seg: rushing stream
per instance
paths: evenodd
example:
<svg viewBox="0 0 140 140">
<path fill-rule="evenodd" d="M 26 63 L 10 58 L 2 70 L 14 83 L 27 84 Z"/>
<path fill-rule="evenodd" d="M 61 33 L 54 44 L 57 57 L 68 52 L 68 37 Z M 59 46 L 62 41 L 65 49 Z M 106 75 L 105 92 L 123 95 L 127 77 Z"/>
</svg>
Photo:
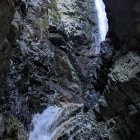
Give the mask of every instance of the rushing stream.
<svg viewBox="0 0 140 140">
<path fill-rule="evenodd" d="M 52 140 L 52 139 L 54 135 L 57 130 L 54 125 L 58 118 L 61 112 L 61 109 L 55 106 L 51 106 L 49 107 L 45 110 L 44 110 L 42 114 L 36 114 L 33 118 L 32 123 L 34 127 L 33 131 L 31 133 L 30 131 L 29 140 Z"/>
<path fill-rule="evenodd" d="M 96 9 L 97 9 L 98 22 L 100 37 L 100 41 L 104 41 L 108 30 L 108 22 L 105 10 L 105 6 L 102 0 L 95 0 Z"/>
</svg>

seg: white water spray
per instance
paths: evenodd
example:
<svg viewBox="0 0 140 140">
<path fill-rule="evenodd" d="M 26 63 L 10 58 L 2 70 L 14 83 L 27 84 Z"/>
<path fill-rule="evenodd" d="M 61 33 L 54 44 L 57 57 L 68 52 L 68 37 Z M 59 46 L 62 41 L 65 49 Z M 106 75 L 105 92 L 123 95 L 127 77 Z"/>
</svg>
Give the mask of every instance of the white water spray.
<svg viewBox="0 0 140 140">
<path fill-rule="evenodd" d="M 99 29 L 100 37 L 100 41 L 104 41 L 108 30 L 108 22 L 105 10 L 105 6 L 102 0 L 95 0 L 95 4 L 97 11 L 98 19 Z"/>
<path fill-rule="evenodd" d="M 55 106 L 50 106 L 52 107 L 49 107 L 45 110 L 44 110 L 42 114 L 37 114 L 34 116 L 32 121 L 34 128 L 32 132 L 30 132 L 29 136 L 29 140 L 52 140 L 53 137 L 57 130 L 57 129 L 54 125 L 58 118 L 62 110 L 62 109 Z"/>
</svg>

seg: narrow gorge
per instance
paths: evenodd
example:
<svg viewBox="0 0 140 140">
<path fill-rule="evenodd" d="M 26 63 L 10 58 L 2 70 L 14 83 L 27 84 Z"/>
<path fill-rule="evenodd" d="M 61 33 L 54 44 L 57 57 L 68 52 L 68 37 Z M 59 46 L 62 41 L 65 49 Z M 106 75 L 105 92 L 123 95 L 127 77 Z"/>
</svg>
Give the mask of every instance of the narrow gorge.
<svg viewBox="0 0 140 140">
<path fill-rule="evenodd" d="M 140 56 L 139 52 L 140 34 L 140 2 L 136 0 L 81 0 L 1 0 L 0 5 L 0 96 L 0 140 L 140 140 L 140 98 Z"/>
</svg>

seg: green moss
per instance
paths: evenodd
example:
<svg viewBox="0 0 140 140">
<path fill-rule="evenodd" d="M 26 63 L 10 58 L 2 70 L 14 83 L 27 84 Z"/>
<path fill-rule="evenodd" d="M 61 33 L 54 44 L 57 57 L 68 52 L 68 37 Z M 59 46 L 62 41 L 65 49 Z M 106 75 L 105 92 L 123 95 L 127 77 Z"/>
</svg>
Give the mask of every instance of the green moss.
<svg viewBox="0 0 140 140">
<path fill-rule="evenodd" d="M 84 21 L 85 19 L 86 18 L 82 15 L 78 15 L 80 16 L 75 16 L 75 18 L 81 21 Z"/>
<path fill-rule="evenodd" d="M 5 131 L 6 135 L 3 137 L 13 138 L 11 139 L 18 140 L 20 136 L 21 137 L 22 137 L 23 140 L 27 138 L 27 134 L 25 130 L 24 131 L 24 126 L 23 125 L 18 119 L 13 116 L 8 116 L 7 118 L 6 116 L 4 121 L 5 127 Z M 20 131 L 23 130 L 22 132 L 24 133 L 20 134 Z"/>
<path fill-rule="evenodd" d="M 52 10 L 56 10 L 57 12 L 57 5 L 56 0 L 50 0 L 52 1 L 48 3 L 48 8 Z"/>
<path fill-rule="evenodd" d="M 92 0 L 85 0 L 89 9 L 90 5 L 91 7 L 91 4 Z"/>
<path fill-rule="evenodd" d="M 51 18 L 52 24 L 56 25 L 59 21 L 59 19 L 58 15 L 57 15 L 54 13 L 50 13 L 49 15 Z"/>
<path fill-rule="evenodd" d="M 46 16 L 45 18 L 44 16 L 43 22 L 43 26 L 46 31 L 48 30 L 48 23 L 49 25 L 48 20 L 48 16 Z"/>
<path fill-rule="evenodd" d="M 59 21 L 60 17 L 57 6 L 56 0 L 51 0 L 51 1 L 48 5 L 48 6 L 50 10 L 48 14 L 49 17 L 51 22 L 53 23 L 51 24 L 57 25 L 57 24 Z"/>
</svg>

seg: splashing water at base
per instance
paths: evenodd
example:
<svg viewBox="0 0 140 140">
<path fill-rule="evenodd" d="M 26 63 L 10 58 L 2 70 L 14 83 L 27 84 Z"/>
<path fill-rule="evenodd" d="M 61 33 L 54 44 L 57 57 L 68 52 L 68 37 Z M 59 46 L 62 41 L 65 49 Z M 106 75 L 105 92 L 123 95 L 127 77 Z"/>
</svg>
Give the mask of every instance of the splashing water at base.
<svg viewBox="0 0 140 140">
<path fill-rule="evenodd" d="M 95 5 L 97 10 L 98 20 L 99 27 L 100 37 L 100 42 L 105 40 L 106 35 L 108 30 L 108 22 L 105 10 L 105 6 L 102 0 L 95 0 Z"/>
<path fill-rule="evenodd" d="M 62 109 L 55 106 L 51 106 L 49 107 L 45 110 L 44 110 L 42 114 L 37 114 L 34 116 L 32 121 L 34 128 L 32 132 L 30 132 L 29 136 L 29 140 L 52 140 L 53 137 L 57 130 L 54 125 L 58 118 L 62 110 Z"/>
</svg>

